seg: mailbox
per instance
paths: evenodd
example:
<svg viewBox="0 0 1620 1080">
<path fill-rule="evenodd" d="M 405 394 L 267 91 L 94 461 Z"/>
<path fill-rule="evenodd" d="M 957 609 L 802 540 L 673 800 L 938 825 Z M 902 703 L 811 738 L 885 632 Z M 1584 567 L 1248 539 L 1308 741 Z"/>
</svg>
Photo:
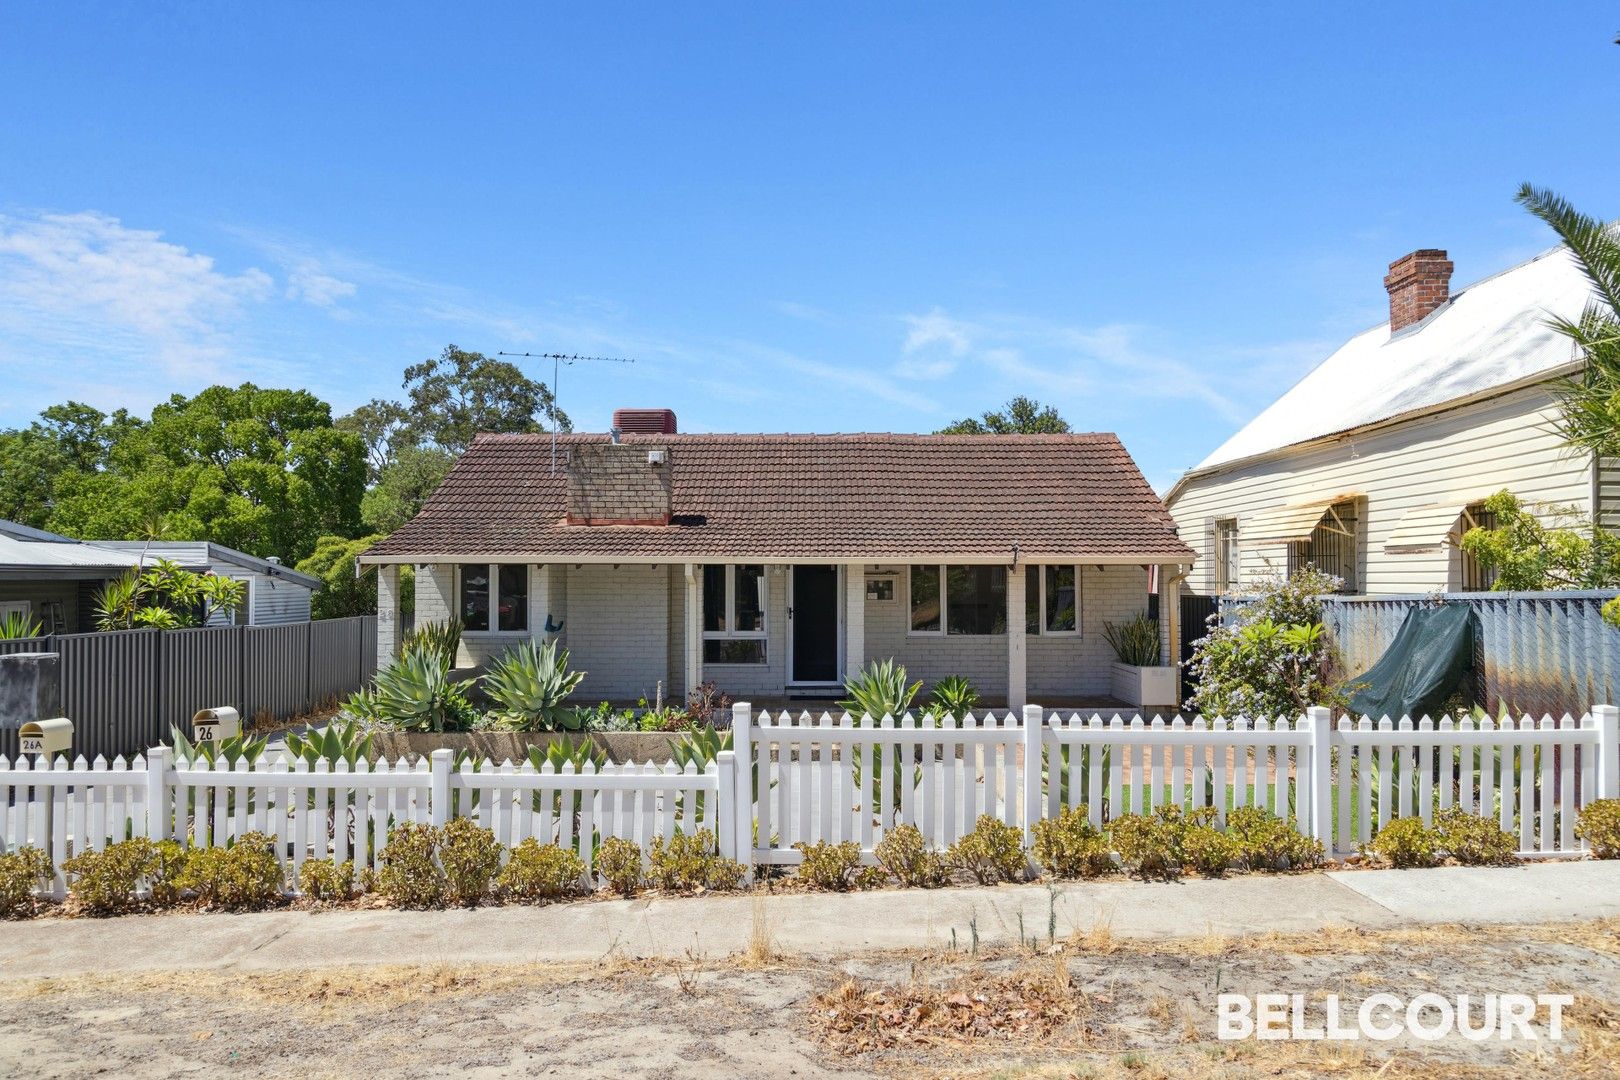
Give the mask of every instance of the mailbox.
<svg viewBox="0 0 1620 1080">
<path fill-rule="evenodd" d="M 239 712 L 234 708 L 226 706 L 198 710 L 192 719 L 194 740 L 198 743 L 217 743 L 223 740 L 239 736 L 241 729 Z"/>
<path fill-rule="evenodd" d="M 60 717 L 24 723 L 19 730 L 19 751 L 23 753 L 51 757 L 70 751 L 74 727 L 70 719 Z"/>
</svg>

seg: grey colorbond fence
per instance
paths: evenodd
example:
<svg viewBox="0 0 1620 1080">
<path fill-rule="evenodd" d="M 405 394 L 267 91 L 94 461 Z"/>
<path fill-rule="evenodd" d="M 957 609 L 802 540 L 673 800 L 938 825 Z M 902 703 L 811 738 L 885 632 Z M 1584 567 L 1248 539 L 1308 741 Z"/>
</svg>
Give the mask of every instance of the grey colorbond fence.
<svg viewBox="0 0 1620 1080">
<path fill-rule="evenodd" d="M 183 725 L 198 708 L 227 705 L 238 708 L 246 720 L 262 712 L 280 720 L 295 716 L 328 699 L 357 690 L 376 670 L 376 619 L 375 615 L 268 627 L 225 627 L 166 631 L 146 630 L 57 635 L 19 641 L 0 641 L 0 652 L 42 651 L 59 653 L 63 713 L 75 723 L 74 753 L 90 757 L 137 753 L 168 738 L 170 726 Z M 0 730 L 0 754 L 16 758 L 16 730 Z"/>
<path fill-rule="evenodd" d="M 1601 606 L 1616 595 L 1611 591 L 1457 593 L 1419 596 L 1330 598 L 1323 616 L 1351 676 L 1364 672 L 1386 651 L 1410 608 L 1438 601 L 1467 604 L 1478 614 L 1480 631 L 1475 643 L 1476 672 L 1486 708 L 1495 714 L 1505 707 L 1514 714 L 1580 716 L 1593 702 L 1612 703 L 1620 696 L 1620 630 L 1602 621 Z"/>
</svg>

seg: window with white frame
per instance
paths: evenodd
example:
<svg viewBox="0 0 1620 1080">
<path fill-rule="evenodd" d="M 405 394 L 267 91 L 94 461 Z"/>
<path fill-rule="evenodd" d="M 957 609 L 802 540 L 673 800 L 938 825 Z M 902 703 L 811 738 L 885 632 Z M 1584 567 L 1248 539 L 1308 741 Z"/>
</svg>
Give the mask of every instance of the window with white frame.
<svg viewBox="0 0 1620 1080">
<path fill-rule="evenodd" d="M 1222 519 L 1215 522 L 1214 544 L 1215 586 L 1217 593 L 1224 594 L 1236 588 L 1240 579 L 1239 567 L 1240 549 L 1237 542 L 1237 519 Z"/>
<path fill-rule="evenodd" d="M 734 664 L 766 664 L 766 581 L 764 565 L 706 565 L 703 570 L 703 657 L 705 663 Z"/>
<path fill-rule="evenodd" d="M 1006 633 L 1006 568 L 1001 566 L 963 565 L 915 565 L 910 568 L 910 632 L 914 634 L 997 635 Z"/>
<path fill-rule="evenodd" d="M 1025 592 L 1026 630 L 1027 634 L 1070 635 L 1079 633 L 1080 571 L 1078 565 L 1027 565 L 1025 569 L 1026 581 Z"/>
<path fill-rule="evenodd" d="M 528 601 L 528 566 L 519 564 L 459 564 L 458 569 L 458 603 L 457 614 L 466 633 L 527 631 Z"/>
</svg>

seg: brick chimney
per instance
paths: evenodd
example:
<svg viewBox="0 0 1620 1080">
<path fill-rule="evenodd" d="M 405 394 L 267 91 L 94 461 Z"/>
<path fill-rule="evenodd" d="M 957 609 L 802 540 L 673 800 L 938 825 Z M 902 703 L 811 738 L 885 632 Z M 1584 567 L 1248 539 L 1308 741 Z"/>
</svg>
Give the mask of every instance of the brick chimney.
<svg viewBox="0 0 1620 1080">
<path fill-rule="evenodd" d="M 1420 249 L 1392 262 L 1384 282 L 1389 295 L 1391 334 L 1422 320 L 1450 299 L 1449 283 L 1454 264 L 1447 258 L 1447 252 L 1439 249 Z"/>
<path fill-rule="evenodd" d="M 576 525 L 668 525 L 671 518 L 671 468 L 669 448 L 645 443 L 629 444 L 614 442 L 577 444 L 570 447 L 567 469 L 567 524 Z"/>
</svg>

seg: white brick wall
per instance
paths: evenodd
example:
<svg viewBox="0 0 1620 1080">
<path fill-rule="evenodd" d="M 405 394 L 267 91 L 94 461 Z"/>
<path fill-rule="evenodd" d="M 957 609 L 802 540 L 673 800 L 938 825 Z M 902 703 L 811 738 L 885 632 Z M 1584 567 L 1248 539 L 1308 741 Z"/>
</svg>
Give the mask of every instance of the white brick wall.
<svg viewBox="0 0 1620 1080">
<path fill-rule="evenodd" d="M 681 571 L 666 565 L 652 566 L 624 564 L 617 568 L 605 564 L 567 568 L 567 639 L 571 667 L 588 673 L 574 697 L 583 702 L 610 699 L 633 699 L 644 694 L 651 700 L 661 679 L 670 696 L 667 642 L 670 599 L 670 575 Z"/>
</svg>

